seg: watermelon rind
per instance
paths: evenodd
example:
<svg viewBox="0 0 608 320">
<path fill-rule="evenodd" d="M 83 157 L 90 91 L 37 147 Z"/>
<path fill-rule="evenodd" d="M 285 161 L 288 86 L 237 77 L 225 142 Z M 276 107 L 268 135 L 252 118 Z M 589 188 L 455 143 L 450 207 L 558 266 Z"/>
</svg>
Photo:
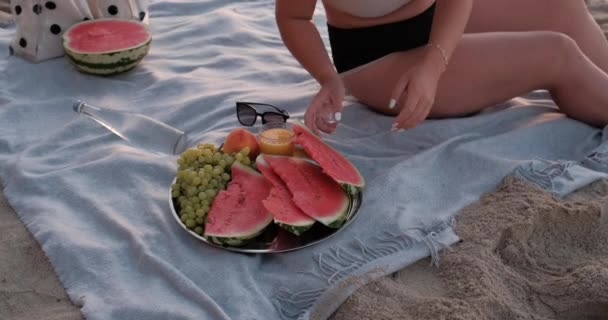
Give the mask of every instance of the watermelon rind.
<svg viewBox="0 0 608 320">
<path fill-rule="evenodd" d="M 286 224 L 279 222 L 278 222 L 275 218 L 274 223 L 285 230 L 297 236 L 301 235 L 308 230 L 314 225 L 312 224 L 307 224 L 300 226 L 299 226 L 292 224 Z"/>
<path fill-rule="evenodd" d="M 274 223 L 289 232 L 297 236 L 301 235 L 312 227 L 316 220 L 308 216 L 303 212 L 291 201 L 291 205 L 295 207 L 295 210 L 299 210 L 301 214 L 300 216 L 293 216 L 290 218 L 299 218 L 299 220 L 290 220 L 289 222 L 273 213 L 269 205 L 266 204 L 266 200 L 263 201 L 265 207 L 274 215 Z M 272 169 L 265 160 L 263 154 L 260 154 L 256 159 L 255 163 L 258 170 L 273 184 L 273 188 L 281 188 L 285 190 L 284 192 L 289 193 L 287 187 L 278 175 L 272 171 Z M 273 194 L 273 190 L 270 191 L 269 198 Z M 288 197 L 292 197 L 290 193 Z M 283 185 L 276 185 L 281 184 Z"/>
<path fill-rule="evenodd" d="M 109 76 L 125 72 L 135 68 L 148 53 L 150 49 L 152 40 L 151 34 L 148 31 L 148 36 L 146 40 L 135 46 L 118 50 L 90 53 L 92 52 L 84 52 L 73 49 L 69 45 L 70 40 L 69 35 L 70 30 L 83 24 L 94 23 L 101 21 L 111 21 L 120 19 L 96 19 L 75 24 L 63 34 L 63 46 L 67 60 L 79 71 L 86 73 L 104 76 Z M 147 26 L 140 22 L 133 20 L 129 20 L 130 23 L 136 24 L 147 30 Z"/>
<path fill-rule="evenodd" d="M 292 124 L 293 127 L 301 128 L 303 132 L 306 132 L 306 137 L 302 138 L 303 135 L 296 133 L 296 140 L 310 157 L 322 168 L 325 173 L 337 182 L 350 194 L 354 195 L 362 191 L 365 186 L 364 178 L 355 166 L 345 157 L 339 152 L 324 141 L 307 128 L 305 124 L 296 119 Z M 314 143 L 322 145 L 328 149 L 327 151 L 335 153 L 336 157 L 340 157 L 348 165 L 349 169 L 353 171 L 352 173 L 357 177 L 355 180 L 345 180 L 340 178 L 338 174 L 329 170 L 323 158 L 320 158 L 328 153 L 320 154 L 314 150 L 309 141 L 305 141 L 305 139 L 314 139 Z"/>
<path fill-rule="evenodd" d="M 238 247 L 246 245 L 250 240 L 260 235 L 264 230 L 264 228 L 258 232 L 253 234 L 241 237 L 230 237 L 218 236 L 206 235 L 205 238 L 211 242 L 217 244 L 221 246 L 227 246 Z"/>
<path fill-rule="evenodd" d="M 267 156 L 267 161 L 276 174 L 283 180 L 292 194 L 294 202 L 303 212 L 312 217 L 317 221 L 330 228 L 338 228 L 342 226 L 346 220 L 351 207 L 351 199 L 348 193 L 329 177 L 319 169 L 320 174 L 326 176 L 325 179 L 335 185 L 341 198 L 338 207 L 329 214 L 323 212 L 323 216 L 310 205 L 312 199 L 306 199 L 307 190 L 301 190 L 295 189 L 292 183 L 288 180 L 298 178 L 298 173 L 294 172 L 290 172 L 277 166 L 276 160 L 285 160 L 293 162 L 296 165 L 302 165 L 304 164 L 319 167 L 310 161 L 297 158 L 272 155 L 274 156 Z M 305 176 L 301 176 L 302 180 L 307 180 Z"/>
<path fill-rule="evenodd" d="M 345 199 L 342 203 L 343 204 L 341 208 L 335 212 L 335 215 L 330 217 L 324 218 L 318 218 L 317 220 L 326 226 L 330 228 L 339 228 L 343 225 L 346 220 L 346 218 L 350 209 L 350 200 L 347 195 Z"/>
</svg>

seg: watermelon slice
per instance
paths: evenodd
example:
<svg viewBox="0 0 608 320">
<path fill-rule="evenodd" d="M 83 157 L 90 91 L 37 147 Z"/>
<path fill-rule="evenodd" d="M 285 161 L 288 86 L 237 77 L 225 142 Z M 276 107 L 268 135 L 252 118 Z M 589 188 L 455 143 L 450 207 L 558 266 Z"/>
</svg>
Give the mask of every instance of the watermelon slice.
<svg viewBox="0 0 608 320">
<path fill-rule="evenodd" d="M 98 75 L 112 75 L 133 69 L 149 52 L 151 41 L 151 35 L 146 25 L 136 20 L 112 19 L 97 19 L 81 22 L 73 25 L 63 34 L 63 44 L 67 59 L 80 71 Z"/>
<path fill-rule="evenodd" d="M 232 166 L 232 179 L 226 190 L 220 191 L 213 201 L 207 217 L 204 235 L 208 240 L 219 245 L 242 246 L 249 240 L 259 235 L 273 221 L 273 217 L 264 206 L 262 201 L 268 197 L 271 185 L 264 176 L 253 169 L 236 161 Z"/>
<path fill-rule="evenodd" d="M 337 182 L 344 186 L 351 194 L 355 194 L 365 187 L 364 178 L 353 164 L 340 153 L 336 150 L 324 142 L 303 124 L 296 120 L 293 124 L 293 129 L 296 136 L 296 143 L 300 144 L 302 147 L 311 158 L 320 165 L 324 172 Z"/>
<path fill-rule="evenodd" d="M 339 228 L 343 223 L 349 210 L 350 200 L 344 189 L 330 177 L 324 173 L 320 167 L 308 161 L 292 157 L 276 156 L 264 155 L 266 161 L 277 175 L 284 181 L 292 195 L 293 202 L 306 214 L 325 225 L 332 228 Z"/>
<path fill-rule="evenodd" d="M 265 208 L 273 214 L 275 223 L 286 230 L 296 235 L 300 235 L 312 227 L 316 220 L 305 214 L 293 201 L 291 193 L 280 177 L 276 175 L 272 169 L 264 159 L 264 155 L 260 154 L 256 160 L 256 167 L 270 182 L 273 186 L 270 191 L 269 197 L 262 201 Z"/>
</svg>

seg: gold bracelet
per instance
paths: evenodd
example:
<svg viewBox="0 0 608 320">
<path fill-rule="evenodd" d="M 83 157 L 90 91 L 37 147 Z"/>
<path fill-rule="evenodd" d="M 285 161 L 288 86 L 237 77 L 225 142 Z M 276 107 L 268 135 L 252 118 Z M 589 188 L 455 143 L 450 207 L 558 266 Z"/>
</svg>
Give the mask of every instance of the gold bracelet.
<svg viewBox="0 0 608 320">
<path fill-rule="evenodd" d="M 427 44 L 434 47 L 434 48 L 438 49 L 444 61 L 445 66 L 447 69 L 448 63 L 449 63 L 447 54 L 443 48 L 438 44 L 430 42 Z"/>
</svg>

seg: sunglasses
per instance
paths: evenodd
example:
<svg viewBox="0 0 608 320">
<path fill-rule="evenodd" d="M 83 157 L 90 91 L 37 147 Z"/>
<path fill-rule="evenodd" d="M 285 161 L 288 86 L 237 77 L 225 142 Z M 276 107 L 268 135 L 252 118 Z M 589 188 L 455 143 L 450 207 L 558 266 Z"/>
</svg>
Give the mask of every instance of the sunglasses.
<svg viewBox="0 0 608 320">
<path fill-rule="evenodd" d="M 263 124 L 275 122 L 286 122 L 290 117 L 287 111 L 280 109 L 275 106 L 268 104 L 248 102 L 236 102 L 237 116 L 238 120 L 242 125 L 247 126 L 253 126 L 256 122 L 258 116 L 260 116 Z M 261 113 L 257 111 L 256 107 L 269 107 L 277 111 L 268 111 Z"/>
</svg>

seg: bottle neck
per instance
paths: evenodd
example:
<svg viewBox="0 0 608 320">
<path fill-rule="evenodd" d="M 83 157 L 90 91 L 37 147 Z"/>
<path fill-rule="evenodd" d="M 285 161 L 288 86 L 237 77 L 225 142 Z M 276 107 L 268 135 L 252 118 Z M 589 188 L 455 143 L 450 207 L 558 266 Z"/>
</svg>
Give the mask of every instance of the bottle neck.
<svg viewBox="0 0 608 320">
<path fill-rule="evenodd" d="M 80 114 L 85 113 L 86 113 L 86 109 L 92 109 L 97 111 L 101 110 L 100 109 L 90 105 L 81 100 L 80 100 L 75 103 L 74 102 L 73 108 L 75 112 Z"/>
</svg>

